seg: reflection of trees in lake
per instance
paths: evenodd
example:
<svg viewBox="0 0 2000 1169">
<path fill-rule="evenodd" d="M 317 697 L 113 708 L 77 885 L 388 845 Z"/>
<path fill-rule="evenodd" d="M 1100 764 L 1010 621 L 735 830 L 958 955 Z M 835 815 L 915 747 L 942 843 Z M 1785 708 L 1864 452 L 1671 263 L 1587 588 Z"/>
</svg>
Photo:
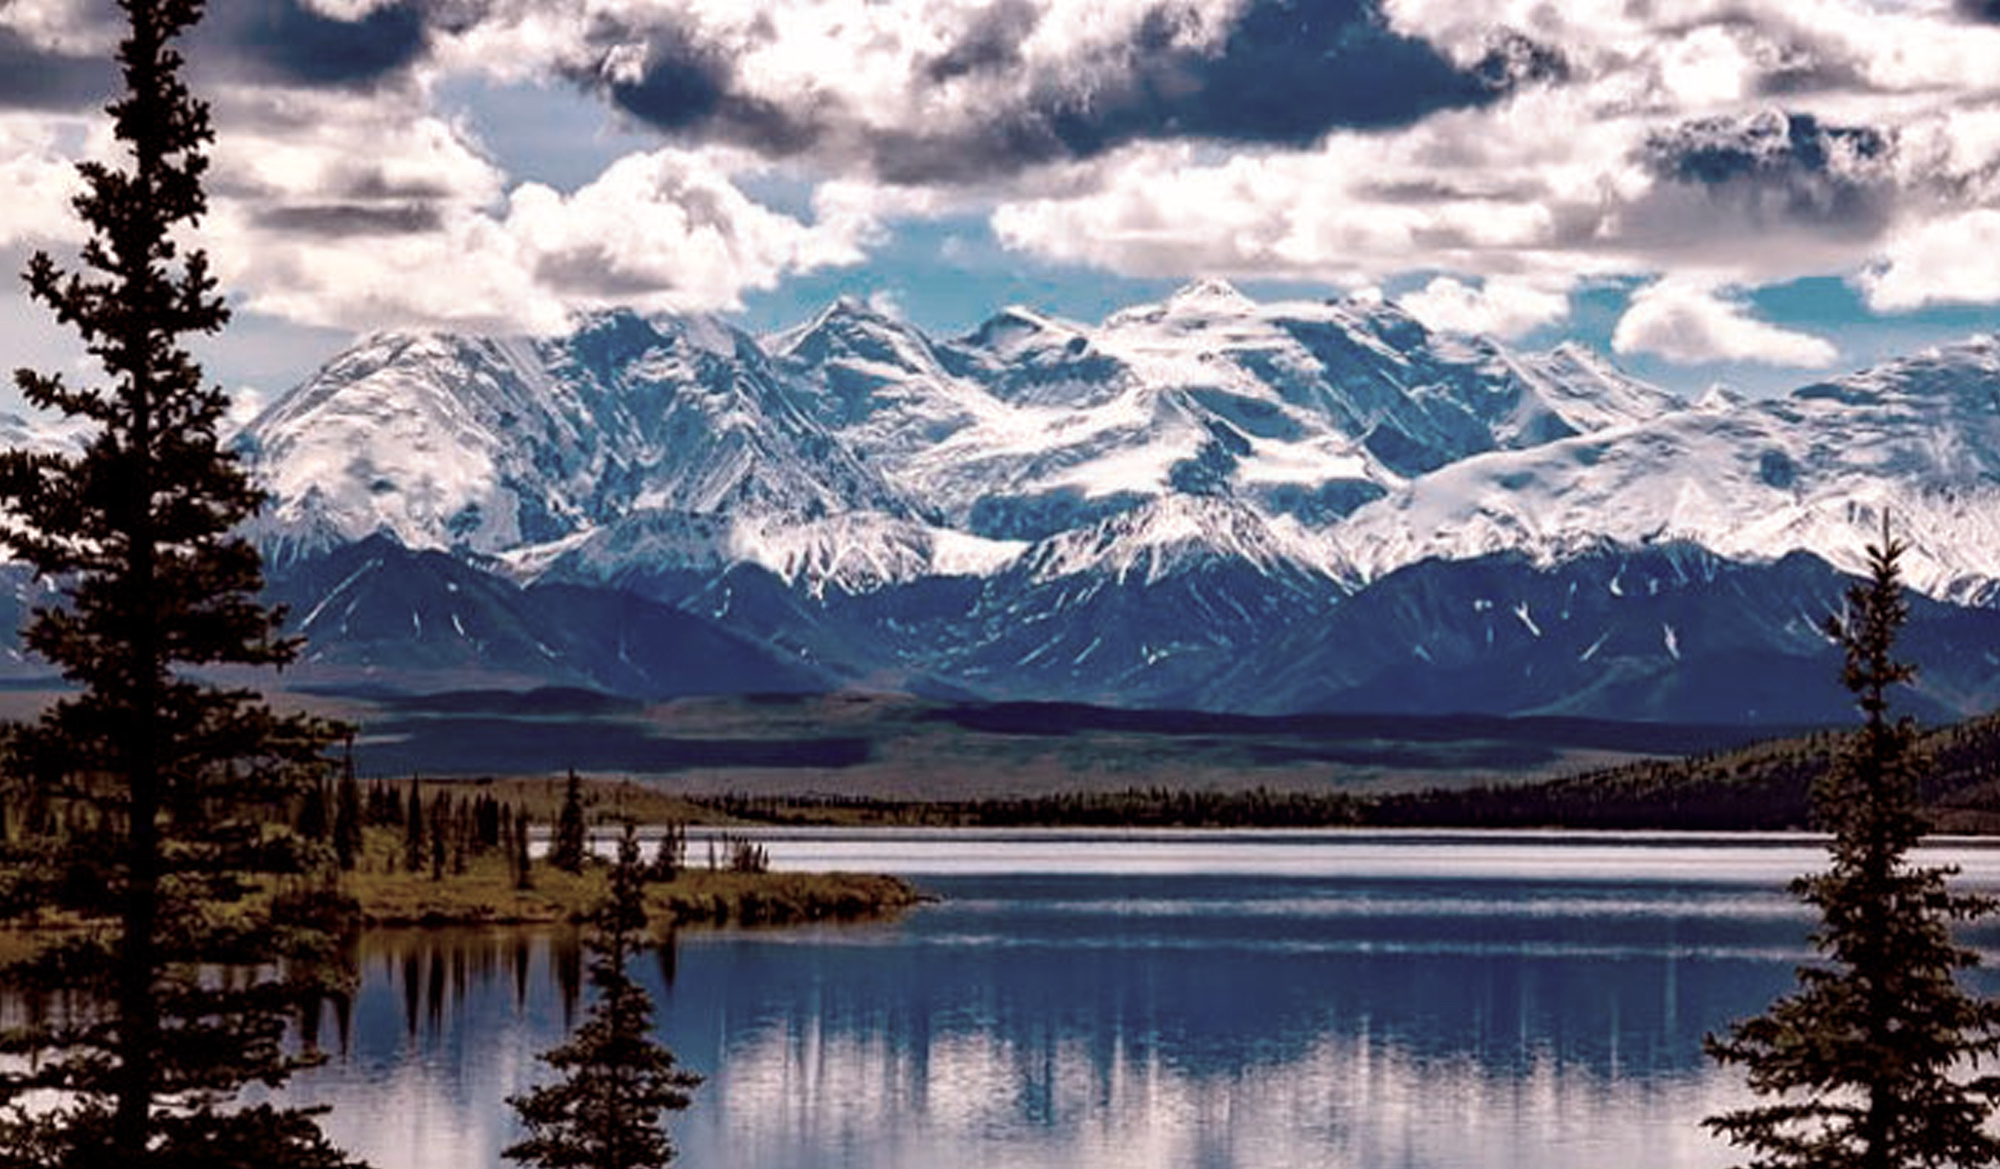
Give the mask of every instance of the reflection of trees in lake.
<svg viewBox="0 0 2000 1169">
<path fill-rule="evenodd" d="M 973 1030 L 934 1033 L 922 1049 L 907 1049 L 883 1034 L 797 1030 L 773 1019 L 732 1042 L 706 1099 L 678 1130 L 691 1163 L 808 1169 L 839 1165 L 1032 1165 L 1042 1169 L 1145 1169 L 1165 1165 L 1282 1169 L 1303 1165 L 1596 1169 L 1642 1149 L 1644 1164 L 1672 1169 L 1722 1165 L 1725 1155 L 1688 1121 L 1735 1094 L 1713 1076 L 1618 1080 L 1544 1054 L 1516 1067 L 1489 1067 L 1468 1056 L 1426 1059 L 1389 1037 L 1329 1032 L 1281 1056 L 1259 1057 L 1254 1037 L 1246 1037 L 1248 1057 L 1227 1073 L 1190 1067 L 1169 1052 L 1110 1038 L 1110 1059 L 1096 1037 L 1054 1031 L 1011 1037 Z"/>
<path fill-rule="evenodd" d="M 324 976 L 314 985 L 297 993 L 291 1004 L 287 1037 L 302 1054 L 318 1055 L 330 1040 L 335 1046 L 334 1056 L 345 1057 L 351 1053 L 354 995 L 339 988 L 359 979 L 353 946 L 335 947 L 323 958 L 332 965 L 315 966 Z M 103 1017 L 102 1002 L 83 989 L 20 984 L 0 986 L 0 1029 L 81 1022 Z M 228 966 L 212 964 L 198 968 L 200 985 L 228 989 L 251 987 L 276 972 L 273 966 Z"/>
<path fill-rule="evenodd" d="M 946 903 L 891 924 L 762 932 L 692 933 L 632 969 L 660 1006 L 661 1038 L 710 1082 L 674 1127 L 688 1164 L 769 1169 L 951 1164 L 1107 1169 L 1164 1164 L 1250 1169 L 1307 1164 L 1516 1165 L 1561 1169 L 1609 1163 L 1640 1148 L 1645 1164 L 1680 1169 L 1724 1163 L 1692 1119 L 1739 1099 L 1700 1059 L 1699 1034 L 1767 1000 L 1798 956 L 1796 908 L 1775 891 L 1563 879 L 1537 872 L 1522 878 L 1466 880 L 1022 877 L 935 882 Z M 569 930 L 467 929 L 369 933 L 358 951 L 362 975 L 342 1055 L 292 1089 L 300 1103 L 332 1102 L 334 1137 L 388 1169 L 435 1164 L 493 1165 L 517 1133 L 499 1100 L 535 1081 L 534 1053 L 558 1039 L 579 1011 L 580 955 Z"/>
<path fill-rule="evenodd" d="M 361 941 L 358 961 L 364 981 L 377 989 L 394 986 L 407 1041 L 434 1040 L 464 1022 L 463 1009 L 470 998 L 491 988 L 505 987 L 515 1013 L 527 1012 L 536 988 L 544 982 L 560 1005 L 565 1027 L 574 1017 L 582 986 L 582 953 L 577 929 L 571 927 L 454 927 L 450 928 L 370 931 Z"/>
</svg>

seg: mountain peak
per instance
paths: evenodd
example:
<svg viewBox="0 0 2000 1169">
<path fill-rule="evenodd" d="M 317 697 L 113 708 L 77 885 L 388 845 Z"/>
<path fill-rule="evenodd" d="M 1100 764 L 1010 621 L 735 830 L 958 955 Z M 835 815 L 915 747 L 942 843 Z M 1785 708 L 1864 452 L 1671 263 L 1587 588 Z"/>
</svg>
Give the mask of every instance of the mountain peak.
<svg viewBox="0 0 2000 1169">
<path fill-rule="evenodd" d="M 1566 340 L 1559 343 L 1550 350 L 1551 357 L 1582 367 L 1600 370 L 1610 368 L 1610 363 L 1602 354 L 1574 340 Z"/>
<path fill-rule="evenodd" d="M 595 309 L 578 315 L 569 334 L 562 339 L 562 344 L 581 357 L 609 365 L 618 363 L 659 346 L 664 339 L 653 321 L 628 308 Z"/>
<path fill-rule="evenodd" d="M 1201 278 L 1182 286 L 1170 296 L 1167 303 L 1170 308 L 1188 308 L 1197 307 L 1208 310 L 1226 309 L 1234 311 L 1247 311 L 1257 307 L 1257 303 L 1226 280 L 1218 278 Z"/>
<path fill-rule="evenodd" d="M 934 370 L 936 362 L 927 339 L 910 325 L 877 309 L 865 299 L 848 294 L 838 296 L 809 321 L 766 338 L 768 350 L 780 358 L 814 367 L 833 362 L 860 362 L 909 372 Z"/>
<path fill-rule="evenodd" d="M 1694 402 L 1693 408 L 1699 411 L 1711 413 L 1725 412 L 1737 408 L 1747 401 L 1746 397 L 1739 391 L 1725 382 L 1718 381 L 1711 384 Z"/>
<path fill-rule="evenodd" d="M 1913 355 L 1898 357 L 1830 381 L 1799 387 L 1790 396 L 1793 401 L 1835 401 L 1849 407 L 1869 407 L 1926 402 L 1985 417 L 2000 411 L 1994 385 L 2000 378 L 2000 338 L 1985 333 L 1948 344 L 1935 346 Z"/>
<path fill-rule="evenodd" d="M 842 293 L 827 305 L 814 320 L 821 323 L 830 321 L 853 320 L 902 326 L 902 322 L 875 307 L 870 300 L 851 293 Z"/>
<path fill-rule="evenodd" d="M 1414 330 L 1423 337 L 1431 335 L 1428 327 L 1396 301 L 1375 293 L 1363 293 L 1331 299 L 1329 303 L 1336 313 L 1351 320 L 1365 323 L 1374 331 L 1380 333 L 1403 332 Z"/>
<path fill-rule="evenodd" d="M 1009 305 L 985 320 L 971 333 L 961 339 L 963 344 L 987 351 L 1003 358 L 1010 358 L 1039 340 L 1057 338 L 1065 340 L 1083 335 L 1081 329 L 1023 305 Z"/>
</svg>

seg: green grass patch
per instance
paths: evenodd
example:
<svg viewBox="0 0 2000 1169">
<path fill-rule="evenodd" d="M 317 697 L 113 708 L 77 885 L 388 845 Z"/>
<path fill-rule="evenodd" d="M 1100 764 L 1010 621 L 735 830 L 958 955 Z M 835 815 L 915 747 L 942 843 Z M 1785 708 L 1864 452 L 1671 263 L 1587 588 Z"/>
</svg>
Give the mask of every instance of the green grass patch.
<svg viewBox="0 0 2000 1169">
<path fill-rule="evenodd" d="M 538 859 L 531 865 L 531 888 L 517 889 L 505 858 L 492 852 L 466 856 L 462 873 L 448 865 L 436 880 L 427 869 L 412 873 L 401 868 L 401 840 L 388 830 L 370 830 L 356 871 L 346 875 L 342 886 L 358 903 L 363 924 L 373 926 L 514 925 L 549 924 L 579 920 L 608 896 L 608 863 L 593 859 L 580 874 L 566 873 Z M 646 906 L 656 928 L 683 925 L 772 925 L 863 919 L 893 914 L 916 904 L 923 896 L 912 884 L 889 876 L 843 873 L 747 873 L 694 867 L 682 869 L 673 880 L 648 885 Z"/>
</svg>

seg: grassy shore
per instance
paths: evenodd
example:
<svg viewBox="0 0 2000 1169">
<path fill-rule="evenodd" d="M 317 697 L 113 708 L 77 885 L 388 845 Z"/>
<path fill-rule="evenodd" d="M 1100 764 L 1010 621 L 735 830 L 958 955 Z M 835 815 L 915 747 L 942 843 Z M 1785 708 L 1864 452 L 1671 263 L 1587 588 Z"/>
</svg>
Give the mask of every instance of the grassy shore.
<svg viewBox="0 0 2000 1169">
<path fill-rule="evenodd" d="M 425 873 L 377 873 L 352 876 L 346 886 L 358 901 L 361 918 L 366 926 L 407 926 L 547 924 L 579 919 L 607 894 L 606 864 L 596 861 L 576 876 L 537 864 L 531 889 L 515 889 L 501 861 L 481 858 L 463 874 L 447 873 L 436 882 Z M 648 886 L 648 914 L 657 929 L 685 925 L 780 925 L 827 921 L 850 921 L 890 915 L 916 904 L 923 896 L 907 882 L 888 876 L 842 873 L 746 873 L 687 868 L 670 881 Z"/>
<path fill-rule="evenodd" d="M 402 841 L 391 830 L 368 829 L 356 870 L 342 875 L 341 891 L 353 898 L 362 928 L 542 925 L 579 921 L 608 896 L 609 863 L 594 858 L 577 874 L 566 873 L 539 859 L 531 864 L 530 888 L 517 888 L 505 856 L 490 852 L 466 855 L 462 871 L 448 863 L 435 879 L 428 868 L 411 873 L 402 864 Z M 656 932 L 678 927 L 771 926 L 864 920 L 892 916 L 928 898 L 913 885 L 896 877 L 855 873 L 742 872 L 698 866 L 682 868 L 673 879 L 647 885 L 647 909 Z M 56 938 L 111 924 L 66 913 L 40 913 L 0 925 L 0 961 L 28 957 Z"/>
<path fill-rule="evenodd" d="M 539 860 L 532 864 L 530 889 L 517 889 L 504 857 L 489 853 L 466 857 L 463 873 L 447 866 L 436 880 L 425 870 L 410 873 L 401 866 L 401 844 L 391 832 L 371 830 L 356 870 L 346 875 L 343 886 L 357 900 L 362 921 L 366 926 L 541 924 L 577 920 L 604 899 L 608 891 L 608 864 L 594 860 L 579 874 L 569 874 Z M 913 885 L 894 877 L 852 873 L 739 872 L 697 866 L 682 868 L 673 879 L 647 886 L 648 915 L 658 929 L 684 925 L 774 925 L 857 920 L 891 915 L 918 903 L 923 896 Z"/>
</svg>

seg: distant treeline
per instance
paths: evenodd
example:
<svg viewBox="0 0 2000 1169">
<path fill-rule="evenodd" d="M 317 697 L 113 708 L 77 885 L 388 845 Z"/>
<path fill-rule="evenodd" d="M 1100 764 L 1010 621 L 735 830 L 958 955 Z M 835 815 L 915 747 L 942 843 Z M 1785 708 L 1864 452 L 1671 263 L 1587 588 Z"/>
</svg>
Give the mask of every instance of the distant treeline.
<svg viewBox="0 0 2000 1169">
<path fill-rule="evenodd" d="M 1382 826 L 1553 827 L 1620 829 L 1775 830 L 1814 827 L 1810 807 L 1811 786 L 1827 769 L 1846 732 L 1822 732 L 1678 760 L 1631 763 L 1540 783 L 1429 791 L 1372 799 L 1364 814 L 1366 822 Z M 1927 733 L 1923 741 L 1933 765 L 1921 789 L 1940 830 L 1971 832 L 2000 831 L 2000 716 L 1989 715 Z"/>
<path fill-rule="evenodd" d="M 1121 790 L 946 801 L 897 800 L 836 795 L 699 797 L 690 802 L 721 818 L 775 824 L 835 823 L 915 826 L 1274 827 L 1576 828 L 1747 831 L 1811 828 L 1810 793 L 1814 780 L 1825 772 L 1845 732 L 1824 731 L 1676 760 L 1642 761 L 1540 782 L 1431 789 L 1408 793 L 1361 795 L 1336 791 L 1194 790 L 1136 786 Z M 2000 832 L 2000 715 L 1990 715 L 1933 731 L 1923 738 L 1934 765 L 1923 790 L 1941 831 Z"/>
<path fill-rule="evenodd" d="M 1097 731 L 1177 737 L 1283 739 L 1318 745 L 1376 742 L 1455 744 L 1476 741 L 1546 749 L 1550 744 L 1673 755 L 1745 743 L 1750 736 L 1739 726 L 1626 722 L 1572 717 L 1540 716 L 1316 713 L 1285 715 L 1252 715 L 1190 710 L 1153 710 L 1057 702 L 995 702 L 944 707 L 922 713 L 919 721 L 947 723 L 968 730 L 1007 735 L 1057 737 Z"/>
<path fill-rule="evenodd" d="M 1317 827 L 1360 824 L 1363 800 L 1348 794 L 1268 790 L 1220 791 L 1136 787 L 1123 790 L 953 801 L 898 800 L 832 795 L 691 797 L 690 802 L 722 818 L 774 824 L 811 824 L 830 823 L 941 827 L 1089 826 L 1094 827 Z"/>
</svg>

